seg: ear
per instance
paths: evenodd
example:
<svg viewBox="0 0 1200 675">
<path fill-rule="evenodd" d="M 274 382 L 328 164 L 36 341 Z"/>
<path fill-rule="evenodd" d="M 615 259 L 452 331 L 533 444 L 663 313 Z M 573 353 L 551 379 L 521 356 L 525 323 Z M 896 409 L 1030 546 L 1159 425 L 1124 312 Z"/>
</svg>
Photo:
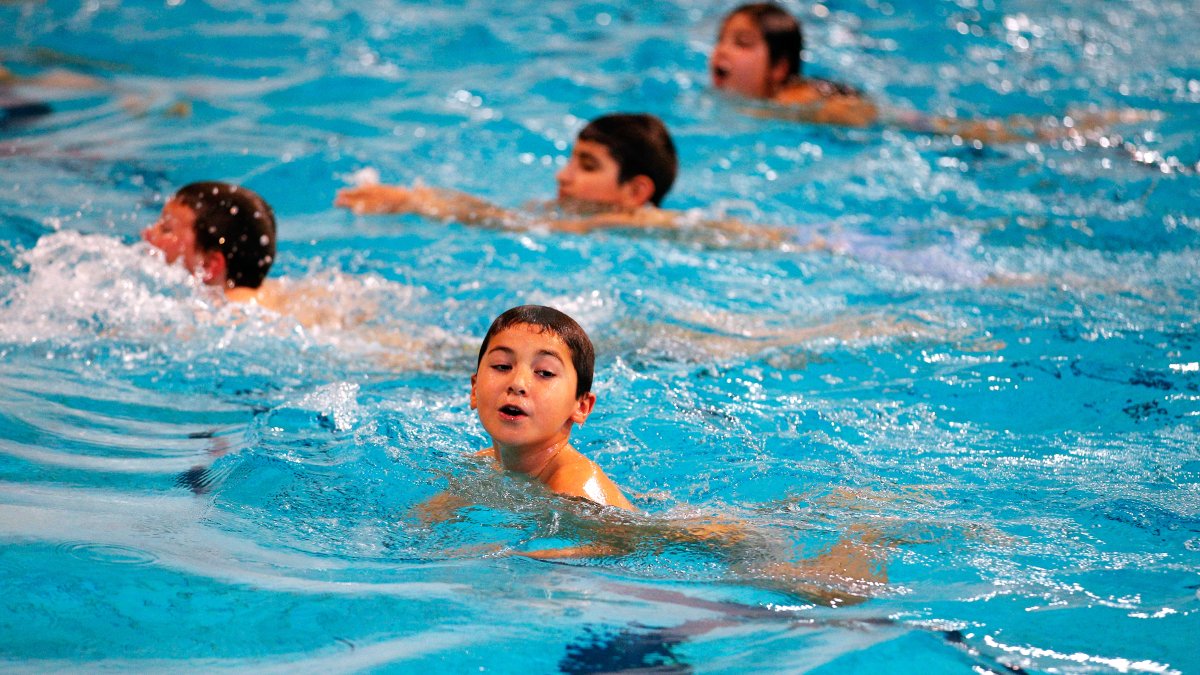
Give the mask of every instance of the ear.
<svg viewBox="0 0 1200 675">
<path fill-rule="evenodd" d="M 594 393 L 589 392 L 581 396 L 577 401 L 577 406 L 570 418 L 572 422 L 583 425 L 587 418 L 591 413 L 595 405 L 596 397 Z"/>
<path fill-rule="evenodd" d="M 470 379 L 471 383 L 469 402 L 469 406 L 471 410 L 477 409 L 476 385 L 477 379 L 477 374 L 472 374 Z"/>
<path fill-rule="evenodd" d="M 638 174 L 620 185 L 621 199 L 621 206 L 627 208 L 638 208 L 649 202 L 655 191 L 655 184 L 649 176 Z"/>
<path fill-rule="evenodd" d="M 210 251 L 203 254 L 203 258 L 201 262 L 201 272 L 204 283 L 211 285 L 217 285 L 224 286 L 226 281 L 227 262 L 223 254 L 219 251 Z"/>
<path fill-rule="evenodd" d="M 786 59 L 782 58 L 770 66 L 768 73 L 769 82 L 768 82 L 770 90 L 769 95 L 773 96 L 784 83 L 788 80 L 789 74 L 789 66 Z"/>
</svg>

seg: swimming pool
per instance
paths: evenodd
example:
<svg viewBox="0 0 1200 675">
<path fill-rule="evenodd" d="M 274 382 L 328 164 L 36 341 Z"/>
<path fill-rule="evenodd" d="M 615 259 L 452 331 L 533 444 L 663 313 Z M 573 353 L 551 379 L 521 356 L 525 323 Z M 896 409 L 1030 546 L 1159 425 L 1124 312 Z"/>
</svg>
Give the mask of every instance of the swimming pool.
<svg viewBox="0 0 1200 675">
<path fill-rule="evenodd" d="M 675 671 L 960 672 L 1009 664 L 1036 672 L 1196 672 L 1200 613 L 1200 313 L 1197 109 L 1200 73 L 1191 44 L 1200 22 L 1190 3 L 864 2 L 791 5 L 806 20 L 814 71 L 858 84 L 889 105 L 957 115 L 1055 115 L 1081 105 L 1161 111 L 1163 119 L 1120 127 L 1084 147 L 1051 143 L 986 147 L 892 130 L 833 130 L 760 119 L 705 88 L 705 60 L 724 2 L 437 3 L 119 2 L 0 3 L 0 45 L 7 66 L 21 75 L 59 66 L 102 78 L 105 88 L 74 93 L 22 90 L 51 100 L 55 113 L 0 128 L 0 651 L 3 670 L 207 669 L 576 672 L 660 667 Z M 461 522 L 420 528 L 408 514 L 486 441 L 465 401 L 473 350 L 492 316 L 523 301 L 554 304 L 579 319 L 598 343 L 597 412 L 573 438 L 654 518 L 719 513 L 743 519 L 811 553 L 858 525 L 879 529 L 890 543 L 888 589 L 856 608 L 826 609 L 736 578 L 722 561 L 686 547 L 556 565 L 493 552 L 571 535 L 569 507 L 504 482 L 494 486 L 513 508 L 472 510 Z M 473 229 L 406 216 L 359 218 L 330 206 L 335 191 L 368 166 L 388 181 L 451 186 L 512 206 L 553 196 L 553 174 L 583 120 L 613 110 L 645 110 L 665 118 L 680 149 L 682 173 L 664 206 L 740 216 L 832 242 L 837 252 L 741 251 L 618 233 L 587 237 Z M 207 177 L 243 182 L 267 197 L 281 218 L 277 277 L 325 288 L 330 324 L 308 331 L 276 317 L 213 306 L 186 276 L 130 245 L 176 186 Z"/>
</svg>

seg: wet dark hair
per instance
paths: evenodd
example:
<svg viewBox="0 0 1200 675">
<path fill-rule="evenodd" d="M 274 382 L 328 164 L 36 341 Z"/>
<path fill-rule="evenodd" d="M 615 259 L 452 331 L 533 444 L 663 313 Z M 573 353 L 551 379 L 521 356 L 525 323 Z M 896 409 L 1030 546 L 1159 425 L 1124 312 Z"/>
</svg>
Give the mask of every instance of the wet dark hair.
<svg viewBox="0 0 1200 675">
<path fill-rule="evenodd" d="M 265 278 L 275 257 L 276 247 L 276 225 L 272 209 L 258 194 L 246 188 L 223 182 L 195 182 L 180 188 L 173 198 L 194 211 L 196 247 L 204 252 L 218 251 L 225 257 L 227 282 L 234 287 L 258 288 Z"/>
<path fill-rule="evenodd" d="M 752 19 L 762 34 L 768 49 L 769 64 L 774 65 L 782 59 L 788 63 L 788 78 L 799 77 L 801 72 L 801 53 L 803 48 L 802 27 L 800 22 L 783 8 L 772 2 L 743 4 L 728 13 L 722 23 L 722 28 L 734 15 L 742 14 Z"/>
<path fill-rule="evenodd" d="M 542 332 L 548 331 L 561 339 L 567 345 L 577 377 L 576 399 L 590 392 L 593 379 L 595 358 L 593 345 L 583 328 L 571 317 L 556 309 L 538 305 L 524 305 L 509 309 L 497 317 L 492 323 L 482 341 L 477 360 L 477 370 L 486 353 L 490 342 L 497 334 L 515 325 L 525 324 L 540 328 Z"/>
<path fill-rule="evenodd" d="M 594 119 L 579 133 L 578 139 L 598 143 L 608 149 L 619 168 L 618 180 L 622 184 L 639 175 L 645 175 L 653 182 L 655 191 L 649 200 L 658 207 L 676 178 L 678 164 L 675 146 L 663 122 L 651 114 L 606 114 Z"/>
</svg>

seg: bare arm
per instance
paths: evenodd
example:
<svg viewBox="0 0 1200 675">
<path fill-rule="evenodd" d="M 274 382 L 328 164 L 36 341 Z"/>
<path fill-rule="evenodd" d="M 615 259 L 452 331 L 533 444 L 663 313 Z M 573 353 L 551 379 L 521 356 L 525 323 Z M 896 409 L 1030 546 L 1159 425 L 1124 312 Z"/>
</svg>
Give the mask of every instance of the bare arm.
<svg viewBox="0 0 1200 675">
<path fill-rule="evenodd" d="M 626 555 L 645 548 L 675 545 L 704 547 L 729 559 L 732 576 L 740 583 L 779 590 L 818 603 L 835 607 L 863 603 L 887 581 L 885 552 L 876 543 L 876 535 L 865 528 L 853 528 L 830 547 L 811 557 L 795 561 L 779 560 L 783 544 L 773 535 L 742 521 L 718 519 L 654 522 L 620 520 L 614 518 L 598 524 L 578 545 L 522 552 L 518 554 L 535 559 L 550 559 Z"/>
<path fill-rule="evenodd" d="M 452 220 L 472 225 L 506 225 L 516 219 L 516 214 L 508 210 L 476 197 L 455 191 L 418 185 L 410 187 L 376 184 L 368 184 L 340 190 L 335 199 L 335 206 L 347 208 L 358 214 L 416 213 L 423 216 L 445 220 Z"/>
<path fill-rule="evenodd" d="M 525 225 L 535 222 L 533 218 L 522 218 L 522 214 L 505 209 L 473 196 L 460 192 L 417 185 L 410 187 L 376 184 L 369 184 L 340 190 L 335 199 L 335 206 L 347 208 L 357 214 L 381 214 L 414 213 L 427 217 L 456 221 L 469 225 L 503 227 Z M 641 227 L 647 226 L 647 221 L 634 213 L 625 214 L 616 213 L 574 218 L 548 218 L 535 221 L 554 230 L 577 233 L 587 233 L 600 228 Z"/>
<path fill-rule="evenodd" d="M 818 78 L 796 78 L 786 84 L 771 97 L 772 106 L 756 108 L 748 111 L 751 115 L 788 119 L 806 123 L 852 127 L 866 127 L 874 125 L 879 117 L 877 107 L 868 97 L 842 84 Z"/>
<path fill-rule="evenodd" d="M 865 97 L 857 95 L 835 95 L 813 100 L 810 94 L 806 93 L 798 97 L 791 97 L 785 91 L 773 101 L 781 106 L 756 110 L 755 114 L 766 117 L 778 117 L 808 123 L 862 128 L 875 124 L 879 115 L 876 105 Z"/>
<path fill-rule="evenodd" d="M 416 213 L 423 216 L 475 226 L 520 229 L 544 227 L 554 231 L 583 234 L 609 229 L 686 232 L 704 242 L 726 247 L 749 248 L 774 248 L 787 242 L 791 234 L 785 229 L 751 224 L 733 219 L 709 220 L 694 218 L 677 212 L 650 207 L 629 211 L 613 211 L 575 216 L 558 214 L 541 217 L 537 214 L 509 210 L 473 196 L 456 191 L 417 185 L 410 187 L 376 184 L 371 184 L 344 189 L 338 192 L 334 204 L 360 214 Z"/>
<path fill-rule="evenodd" d="M 440 492 L 412 508 L 411 514 L 421 525 L 430 525 L 451 520 L 459 509 L 469 506 L 473 503 L 458 495 L 448 492 Z"/>
<path fill-rule="evenodd" d="M 652 231 L 660 235 L 671 234 L 699 243 L 723 248 L 766 249 L 777 248 L 786 244 L 794 237 L 788 229 L 749 223 L 735 219 L 706 219 L 679 212 L 655 208 L 644 208 L 631 212 L 613 212 L 578 218 L 559 219 L 550 223 L 551 229 L 577 233 L 588 233 L 605 229 L 618 229 L 640 231 Z"/>
<path fill-rule="evenodd" d="M 775 588 L 833 607 L 859 604 L 866 601 L 874 590 L 887 583 L 886 559 L 878 549 L 860 540 L 844 537 L 831 547 L 814 557 L 791 562 L 775 562 L 759 566 L 742 566 L 742 573 L 750 572 L 745 579 L 747 583 Z"/>
<path fill-rule="evenodd" d="M 1004 118 L 959 119 L 925 114 L 914 111 L 892 110 L 884 117 L 887 124 L 909 131 L 959 137 L 965 140 L 992 143 L 1030 142 L 1049 141 L 1076 136 L 1088 136 L 1104 133 L 1113 125 L 1130 124 L 1160 119 L 1161 115 L 1152 111 L 1125 109 L 1115 110 L 1075 111 L 1063 117 L 1045 116 L 1012 115 Z"/>
</svg>

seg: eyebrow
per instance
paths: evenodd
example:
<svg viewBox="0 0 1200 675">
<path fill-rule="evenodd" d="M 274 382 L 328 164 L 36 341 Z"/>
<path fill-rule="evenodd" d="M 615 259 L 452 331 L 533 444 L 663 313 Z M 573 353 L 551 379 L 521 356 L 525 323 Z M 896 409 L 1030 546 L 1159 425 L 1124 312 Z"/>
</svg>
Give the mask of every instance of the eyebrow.
<svg viewBox="0 0 1200 675">
<path fill-rule="evenodd" d="M 515 356 L 515 350 L 504 346 L 495 346 L 488 350 L 487 355 L 491 355 L 495 352 L 502 352 L 506 355 L 511 356 Z M 546 349 L 542 349 L 537 351 L 535 356 L 548 356 L 556 359 L 561 363 L 565 363 L 564 359 L 556 352 Z"/>
<path fill-rule="evenodd" d="M 537 355 L 540 356 L 545 355 L 553 358 L 557 360 L 561 363 L 564 363 L 564 361 L 558 353 L 550 350 L 543 350 L 538 350 Z"/>
</svg>

